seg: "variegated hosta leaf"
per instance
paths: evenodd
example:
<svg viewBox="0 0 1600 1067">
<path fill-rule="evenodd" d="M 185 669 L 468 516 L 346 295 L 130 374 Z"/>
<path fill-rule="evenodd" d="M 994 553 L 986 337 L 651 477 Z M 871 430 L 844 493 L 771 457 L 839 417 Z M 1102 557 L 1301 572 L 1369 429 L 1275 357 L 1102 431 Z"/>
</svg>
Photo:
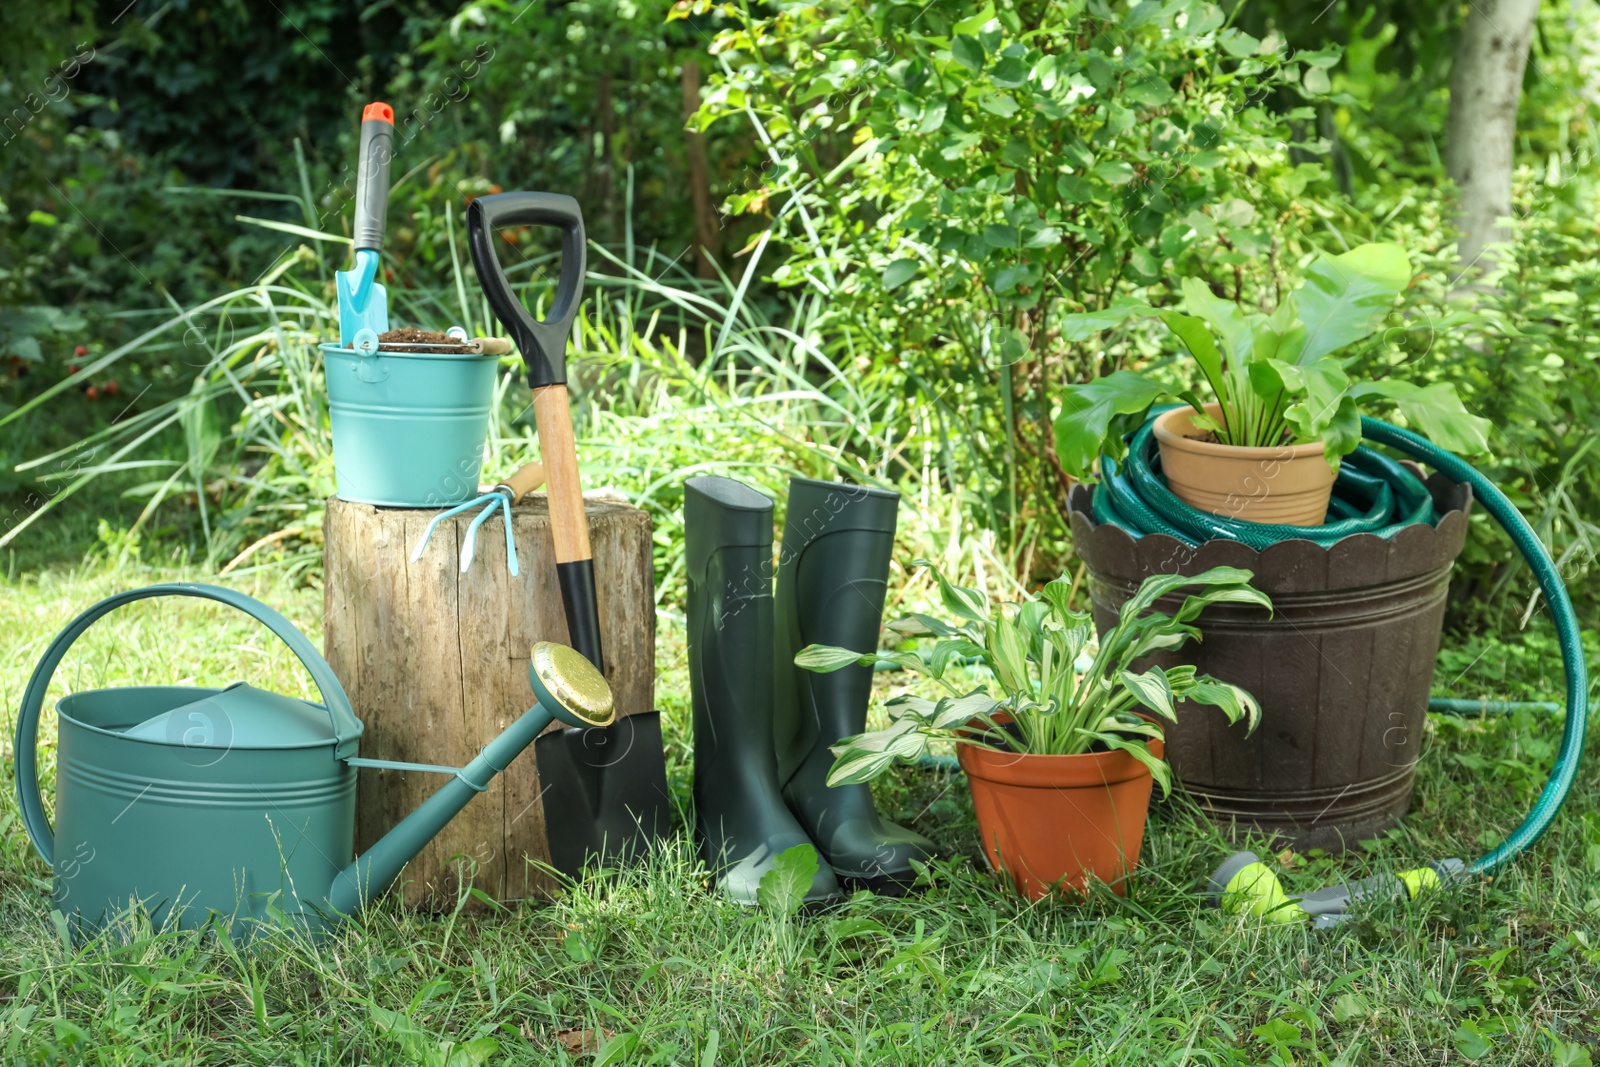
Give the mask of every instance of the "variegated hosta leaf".
<svg viewBox="0 0 1600 1067">
<path fill-rule="evenodd" d="M 915 652 L 895 652 L 872 657 L 868 662 L 887 661 L 895 664 L 903 669 L 909 670 L 922 675 L 931 675 L 929 668 L 921 656 Z"/>
<path fill-rule="evenodd" d="M 1160 620 L 1161 625 L 1138 627 L 1114 662 L 1114 665 L 1125 666 L 1154 652 L 1179 649 L 1191 641 L 1199 641 L 1202 637 L 1201 631 L 1193 626 L 1176 623 L 1166 616 L 1149 616 L 1149 620 Z"/>
<path fill-rule="evenodd" d="M 1120 672 L 1119 677 L 1123 685 L 1146 707 L 1170 721 L 1176 722 L 1173 692 L 1165 673 L 1160 666 L 1154 666 L 1140 675 L 1126 670 Z"/>
<path fill-rule="evenodd" d="M 959 728 L 974 718 L 990 716 L 1001 703 L 981 690 L 976 690 L 966 696 L 957 698 L 947 697 L 938 701 L 929 726 L 935 730 L 951 730 Z"/>
<path fill-rule="evenodd" d="M 1219 707 L 1232 723 L 1242 718 L 1247 722 L 1248 731 L 1253 732 L 1260 720 L 1261 713 L 1259 705 L 1254 696 L 1242 688 L 1205 676 L 1201 676 L 1177 695 L 1193 702 Z"/>
<path fill-rule="evenodd" d="M 929 668 L 933 677 L 940 678 L 953 660 L 959 659 L 963 660 L 975 658 L 987 661 L 988 657 L 987 651 L 984 647 L 964 638 L 940 640 L 935 646 L 928 659 Z"/>
<path fill-rule="evenodd" d="M 1197 669 L 1191 664 L 1181 664 L 1166 668 L 1166 673 L 1169 683 L 1176 691 L 1180 686 L 1189 684 L 1194 681 L 1197 675 Z"/>
<path fill-rule="evenodd" d="M 987 602 L 981 594 L 974 590 L 955 585 L 948 580 L 933 562 L 920 558 L 913 561 L 913 565 L 930 569 L 934 575 L 940 590 L 942 604 L 948 612 L 981 625 L 987 624 Z"/>
<path fill-rule="evenodd" d="M 865 782 L 878 776 L 896 761 L 912 762 L 926 752 L 929 738 L 918 722 L 910 717 L 898 719 L 884 730 L 861 734 L 846 739 L 834 749 L 836 760 L 827 777 L 827 785 L 832 786 Z"/>
<path fill-rule="evenodd" d="M 908 637 L 932 636 L 946 638 L 958 636 L 959 632 L 956 628 L 934 617 L 918 613 L 912 613 L 886 624 L 886 628 Z"/>
<path fill-rule="evenodd" d="M 875 663 L 879 658 L 876 653 L 859 653 L 839 647 L 812 644 L 802 649 L 795 657 L 795 665 L 805 669 L 820 673 L 830 673 L 848 666 L 858 665 L 869 666 Z"/>
<path fill-rule="evenodd" d="M 1187 597 L 1173 617 L 1180 622 L 1188 622 L 1194 620 L 1208 606 L 1219 603 L 1230 603 L 1253 604 L 1266 608 L 1270 613 L 1272 609 L 1270 598 L 1263 592 L 1251 586 L 1238 586 L 1208 591 Z"/>
<path fill-rule="evenodd" d="M 1161 786 L 1163 797 L 1170 795 L 1171 787 L 1171 771 L 1169 765 L 1150 751 L 1147 742 L 1141 739 L 1130 739 L 1109 732 L 1083 730 L 1079 732 L 1100 741 L 1110 748 L 1127 752 L 1136 758 L 1149 769 L 1155 782 Z"/>
<path fill-rule="evenodd" d="M 1023 690 L 1029 686 L 1028 657 L 1029 640 L 1022 628 L 1016 612 L 1002 607 L 995 620 L 990 632 L 990 662 L 1000 683 L 1008 692 Z"/>
<path fill-rule="evenodd" d="M 902 694 L 885 701 L 885 709 L 892 719 L 909 718 L 924 722 L 930 721 L 937 706 L 935 701 L 910 694 Z"/>
<path fill-rule="evenodd" d="M 1037 715 L 1047 717 L 1058 713 L 1062 707 L 1053 698 L 1043 702 L 1036 701 L 1020 695 L 1004 703 L 1006 710 L 1010 711 L 1014 718 L 1020 718 L 1025 715 Z"/>
<path fill-rule="evenodd" d="M 1065 625 L 1058 629 L 1052 629 L 1046 636 L 1053 642 L 1063 663 L 1069 666 L 1073 665 L 1083 650 L 1092 632 L 1092 621 L 1086 613 L 1071 621 L 1071 625 Z"/>
<path fill-rule="evenodd" d="M 1128 623 L 1145 613 L 1162 597 L 1177 590 L 1195 586 L 1234 586 L 1247 585 L 1253 577 L 1253 572 L 1245 569 L 1229 567 L 1216 567 L 1195 576 L 1177 575 L 1156 575 L 1144 580 L 1135 594 L 1123 605 L 1120 615 L 1121 622 Z"/>
<path fill-rule="evenodd" d="M 1103 725 L 1108 729 L 1114 729 L 1117 733 L 1138 735 L 1161 740 L 1165 735 L 1161 726 L 1131 712 L 1119 711 L 1104 721 Z"/>
<path fill-rule="evenodd" d="M 1043 601 L 1048 604 L 1056 620 L 1068 628 L 1075 626 L 1080 619 L 1087 619 L 1088 615 L 1083 615 L 1072 611 L 1069 605 L 1072 587 L 1071 581 L 1064 575 L 1046 584 L 1040 595 Z"/>
<path fill-rule="evenodd" d="M 1050 606 L 1042 601 L 1030 600 L 1020 605 L 1017 614 L 1017 619 L 1023 630 L 1029 635 L 1031 645 L 1043 632 L 1045 623 L 1051 612 Z"/>
</svg>

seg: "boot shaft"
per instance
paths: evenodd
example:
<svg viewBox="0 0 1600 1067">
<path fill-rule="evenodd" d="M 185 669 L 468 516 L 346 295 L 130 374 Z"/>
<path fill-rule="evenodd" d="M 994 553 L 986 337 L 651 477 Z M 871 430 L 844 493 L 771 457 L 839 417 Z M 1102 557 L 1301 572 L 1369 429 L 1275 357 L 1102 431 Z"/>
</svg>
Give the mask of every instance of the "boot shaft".
<svg viewBox="0 0 1600 1067">
<path fill-rule="evenodd" d="M 732 479 L 704 477 L 685 482 L 685 544 L 688 590 L 687 629 L 697 766 L 710 766 L 717 761 L 719 747 L 771 749 L 773 675 L 770 651 L 773 646 L 773 603 L 772 590 L 773 502 L 764 495 Z"/>
<path fill-rule="evenodd" d="M 894 541 L 899 494 L 881 489 L 793 478 L 778 568 L 776 602 L 776 735 L 780 780 L 787 781 L 811 748 L 863 730 L 874 672 L 869 667 L 853 666 L 823 675 L 794 668 L 793 657 L 808 644 L 834 645 L 865 653 L 877 649 Z"/>
</svg>

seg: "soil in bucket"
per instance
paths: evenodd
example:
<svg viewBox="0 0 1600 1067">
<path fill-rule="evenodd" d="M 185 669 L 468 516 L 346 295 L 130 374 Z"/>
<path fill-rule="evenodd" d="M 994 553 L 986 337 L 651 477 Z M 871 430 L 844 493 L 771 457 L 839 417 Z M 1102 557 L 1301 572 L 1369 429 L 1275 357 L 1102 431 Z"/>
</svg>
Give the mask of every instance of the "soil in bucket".
<svg viewBox="0 0 1600 1067">
<path fill-rule="evenodd" d="M 442 332 L 430 331 L 415 327 L 404 327 L 387 331 L 379 336 L 379 351 L 411 351 L 410 346 L 422 345 L 439 346 L 433 350 L 445 355 L 452 352 L 467 353 L 471 350 L 456 339 Z"/>
</svg>

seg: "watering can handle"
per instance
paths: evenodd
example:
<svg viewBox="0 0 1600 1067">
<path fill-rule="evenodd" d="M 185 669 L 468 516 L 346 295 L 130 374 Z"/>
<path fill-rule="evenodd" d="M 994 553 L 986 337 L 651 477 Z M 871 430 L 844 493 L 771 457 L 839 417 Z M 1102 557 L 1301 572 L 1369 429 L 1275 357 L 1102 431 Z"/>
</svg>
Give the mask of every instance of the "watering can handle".
<svg viewBox="0 0 1600 1067">
<path fill-rule="evenodd" d="M 571 196 L 539 192 L 508 192 L 476 197 L 467 208 L 468 245 L 480 284 L 495 316 L 513 338 L 527 366 L 530 386 L 535 389 L 566 382 L 565 351 L 570 329 L 581 300 L 586 268 L 586 241 L 581 208 Z M 558 286 L 546 320 L 533 319 L 512 289 L 495 253 L 494 229 L 514 225 L 539 225 L 559 227 L 563 235 Z"/>
<path fill-rule="evenodd" d="M 54 834 L 39 791 L 37 760 L 37 730 L 45 696 L 56 669 L 70 647 L 95 621 L 119 607 L 138 600 L 163 596 L 187 596 L 212 600 L 234 607 L 260 621 L 285 643 L 308 670 L 321 693 L 334 725 L 335 758 L 354 756 L 362 728 L 339 681 L 322 655 L 286 618 L 258 600 L 232 589 L 196 583 L 165 583 L 121 593 L 104 599 L 81 614 L 53 640 L 32 674 L 22 700 L 14 743 L 14 760 L 17 797 L 26 830 L 45 861 L 53 865 Z"/>
</svg>

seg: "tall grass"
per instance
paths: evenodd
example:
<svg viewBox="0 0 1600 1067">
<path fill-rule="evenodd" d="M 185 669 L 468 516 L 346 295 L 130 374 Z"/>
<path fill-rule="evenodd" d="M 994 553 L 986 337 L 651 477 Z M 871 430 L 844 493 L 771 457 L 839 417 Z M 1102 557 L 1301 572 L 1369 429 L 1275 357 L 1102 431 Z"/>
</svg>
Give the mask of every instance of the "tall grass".
<svg viewBox="0 0 1600 1067">
<path fill-rule="evenodd" d="M 657 531 L 658 590 L 670 599 L 679 581 L 681 482 L 692 475 L 721 474 L 742 479 L 775 496 L 781 512 L 790 474 L 899 488 L 904 494 L 898 559 L 926 556 L 985 591 L 1010 592 L 1016 587 L 994 537 L 969 519 L 950 487 L 962 484 L 942 428 L 902 380 L 874 371 L 851 353 L 849 336 L 829 323 L 825 298 L 814 291 L 781 301 L 757 298 L 766 242 L 759 242 L 736 278 L 696 279 L 672 256 L 627 240 L 621 249 L 591 246 L 587 292 L 568 361 L 586 487 L 615 493 L 653 514 Z M 303 576 L 319 568 L 323 503 L 334 491 L 331 436 L 319 343 L 338 334 L 330 265 L 321 247 L 345 251 L 339 235 L 240 217 L 308 238 L 257 282 L 189 309 L 174 305 L 165 319 L 0 420 L 1 427 L 126 358 L 167 358 L 194 369 L 186 391 L 134 412 L 66 447 L 33 457 L 20 465 L 56 487 L 48 502 L 0 538 L 4 547 L 97 478 L 129 470 L 143 476 L 125 492 L 145 502 L 134 531 L 173 503 L 197 509 L 204 565 L 225 572 L 272 566 Z M 389 286 L 391 322 L 436 328 L 456 320 L 479 334 L 498 330 L 468 268 L 452 213 L 445 214 L 449 273 L 434 286 Z M 538 447 L 519 359 L 511 356 L 500 367 L 485 459 L 486 481 L 535 456 Z M 532 255 L 506 269 L 514 287 L 537 314 L 553 292 L 555 255 Z"/>
</svg>

